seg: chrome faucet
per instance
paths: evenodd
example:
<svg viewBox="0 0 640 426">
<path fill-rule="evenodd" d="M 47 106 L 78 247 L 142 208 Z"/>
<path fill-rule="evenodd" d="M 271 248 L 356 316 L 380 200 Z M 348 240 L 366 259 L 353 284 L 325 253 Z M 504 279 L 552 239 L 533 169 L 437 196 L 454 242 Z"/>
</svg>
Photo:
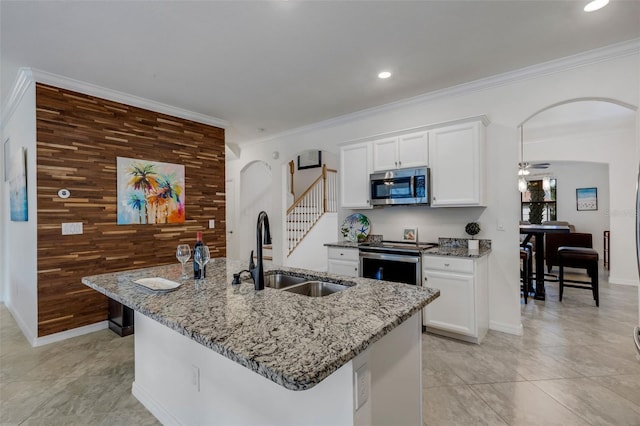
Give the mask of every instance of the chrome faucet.
<svg viewBox="0 0 640 426">
<path fill-rule="evenodd" d="M 263 227 L 264 229 L 264 244 L 271 244 L 271 240 L 269 222 L 267 214 L 265 211 L 261 211 L 258 216 L 257 223 L 257 232 L 256 237 L 257 241 L 257 245 L 256 249 L 257 253 L 257 258 L 255 266 L 253 263 L 253 255 L 251 255 L 249 270 L 253 278 L 255 291 L 263 290 L 265 285 L 263 263 Z"/>
</svg>

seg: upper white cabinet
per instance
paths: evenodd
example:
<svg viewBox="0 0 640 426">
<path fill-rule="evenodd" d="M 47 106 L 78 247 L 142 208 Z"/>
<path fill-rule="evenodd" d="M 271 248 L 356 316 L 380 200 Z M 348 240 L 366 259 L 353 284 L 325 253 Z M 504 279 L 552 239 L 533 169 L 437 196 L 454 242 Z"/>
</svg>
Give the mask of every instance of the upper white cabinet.
<svg viewBox="0 0 640 426">
<path fill-rule="evenodd" d="M 429 138 L 429 159 L 431 170 L 431 207 L 485 206 L 485 127 L 483 121 L 477 120 L 449 126 L 435 128 L 430 131 Z"/>
<path fill-rule="evenodd" d="M 355 144 L 347 145 L 340 148 L 340 166 L 339 175 L 340 179 L 341 207 L 346 208 L 371 208 L 370 200 L 369 177 L 371 170 L 371 146 L 370 142 L 364 142 Z"/>
<path fill-rule="evenodd" d="M 373 159 L 373 171 L 381 171 L 400 168 L 423 167 L 428 165 L 428 132 L 425 131 L 372 141 Z"/>
</svg>

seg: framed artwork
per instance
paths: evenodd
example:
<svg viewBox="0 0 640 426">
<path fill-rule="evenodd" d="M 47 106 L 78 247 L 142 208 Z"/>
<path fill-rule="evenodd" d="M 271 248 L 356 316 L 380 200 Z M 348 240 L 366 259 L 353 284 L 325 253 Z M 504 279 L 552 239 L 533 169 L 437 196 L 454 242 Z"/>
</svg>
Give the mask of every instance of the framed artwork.
<svg viewBox="0 0 640 426">
<path fill-rule="evenodd" d="M 321 150 L 310 150 L 298 155 L 298 170 L 321 167 L 322 163 L 321 154 Z"/>
<path fill-rule="evenodd" d="M 418 231 L 417 227 L 407 227 L 403 229 L 403 233 L 402 240 L 408 242 L 417 242 L 418 240 Z"/>
<path fill-rule="evenodd" d="M 576 193 L 577 211 L 591 211 L 598 210 L 597 195 L 597 190 L 596 186 L 591 188 L 576 188 Z"/>
<path fill-rule="evenodd" d="M 8 169 L 10 213 L 10 220 L 16 222 L 24 222 L 28 221 L 27 179 L 26 170 L 26 149 L 22 147 L 12 156 Z"/>
<path fill-rule="evenodd" d="M 10 152 L 9 139 L 8 137 L 4 142 L 3 151 L 3 164 L 4 176 L 4 180 L 6 183 L 9 179 L 9 160 L 10 162 L 9 156 Z"/>
<path fill-rule="evenodd" d="M 117 157 L 117 225 L 136 224 L 185 223 L 185 167 L 182 165 L 127 158 Z"/>
</svg>

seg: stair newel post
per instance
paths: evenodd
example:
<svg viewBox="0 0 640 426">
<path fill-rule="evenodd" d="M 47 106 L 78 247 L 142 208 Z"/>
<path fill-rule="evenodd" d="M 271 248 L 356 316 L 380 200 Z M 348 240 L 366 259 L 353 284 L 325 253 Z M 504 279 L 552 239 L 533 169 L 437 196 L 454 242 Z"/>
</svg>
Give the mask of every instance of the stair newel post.
<svg viewBox="0 0 640 426">
<path fill-rule="evenodd" d="M 327 212 L 327 169 L 326 164 L 323 164 L 322 167 L 323 190 L 323 213 Z"/>
<path fill-rule="evenodd" d="M 295 200 L 294 182 L 295 164 L 293 160 L 292 159 L 289 163 L 290 181 L 290 191 Z"/>
</svg>

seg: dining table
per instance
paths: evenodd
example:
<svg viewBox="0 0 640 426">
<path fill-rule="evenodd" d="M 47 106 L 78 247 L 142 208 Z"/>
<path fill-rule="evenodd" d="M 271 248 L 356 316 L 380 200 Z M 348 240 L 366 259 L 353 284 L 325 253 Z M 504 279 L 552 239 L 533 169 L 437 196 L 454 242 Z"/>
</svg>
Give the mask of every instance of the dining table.
<svg viewBox="0 0 640 426">
<path fill-rule="evenodd" d="M 570 226 L 556 225 L 526 224 L 522 224 L 520 227 L 520 234 L 526 235 L 526 236 L 520 245 L 526 245 L 535 235 L 535 293 L 534 300 L 546 300 L 546 294 L 544 282 L 544 252 L 545 234 L 554 233 L 570 233 Z"/>
</svg>

